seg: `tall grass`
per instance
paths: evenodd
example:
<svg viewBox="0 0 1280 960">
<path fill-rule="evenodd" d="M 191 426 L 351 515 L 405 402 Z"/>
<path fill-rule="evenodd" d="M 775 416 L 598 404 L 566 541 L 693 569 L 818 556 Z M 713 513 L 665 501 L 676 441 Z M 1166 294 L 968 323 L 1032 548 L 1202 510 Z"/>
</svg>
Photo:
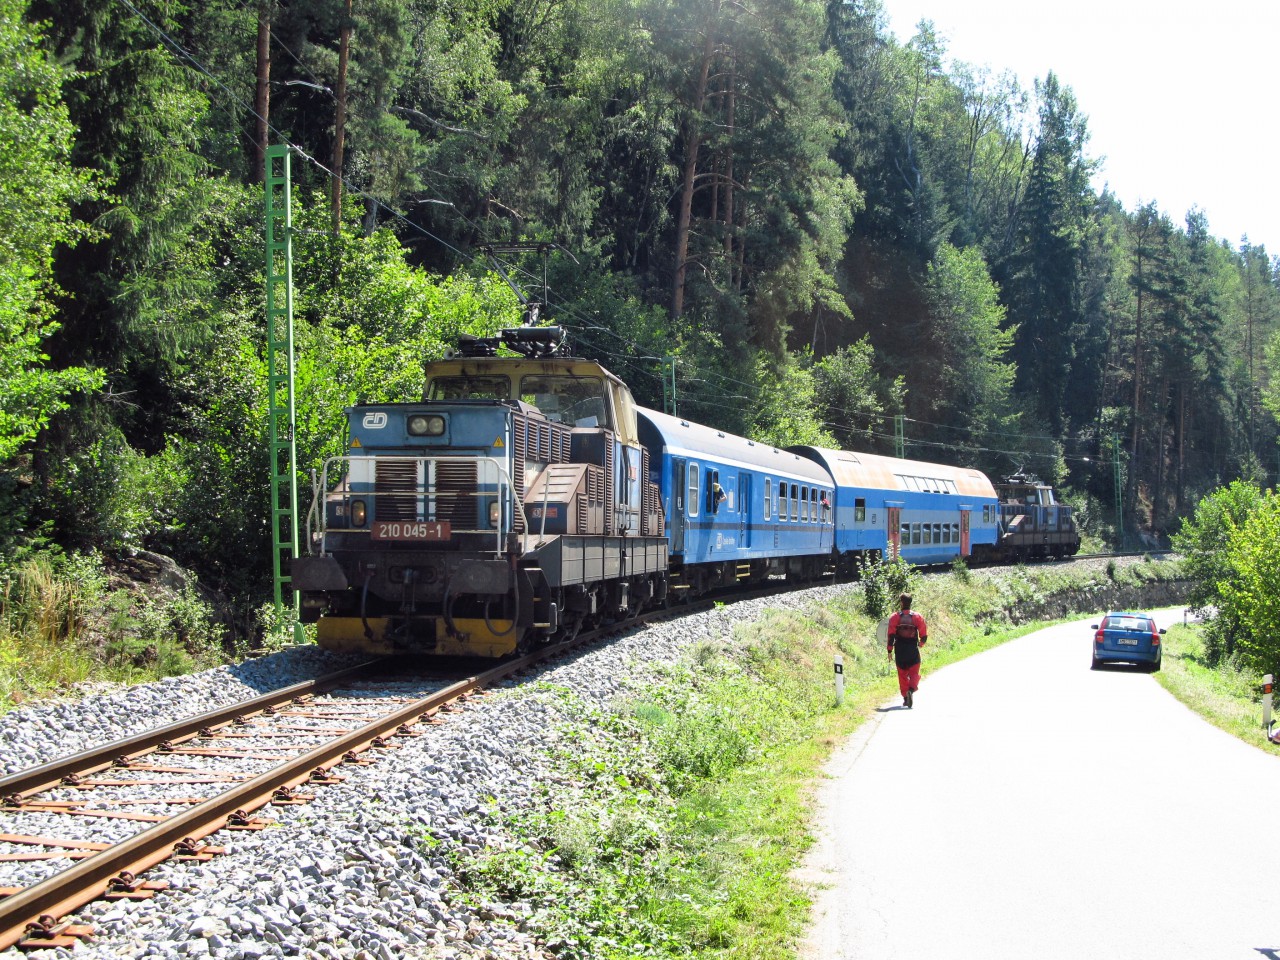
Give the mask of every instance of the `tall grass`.
<svg viewBox="0 0 1280 960">
<path fill-rule="evenodd" d="M 136 682 L 188 672 L 220 661 L 222 632 L 209 607 L 190 588 L 171 595 L 112 586 L 100 560 L 93 556 L 38 555 L 0 573 L 0 713 L 33 698 L 68 692 L 85 681 Z"/>
</svg>

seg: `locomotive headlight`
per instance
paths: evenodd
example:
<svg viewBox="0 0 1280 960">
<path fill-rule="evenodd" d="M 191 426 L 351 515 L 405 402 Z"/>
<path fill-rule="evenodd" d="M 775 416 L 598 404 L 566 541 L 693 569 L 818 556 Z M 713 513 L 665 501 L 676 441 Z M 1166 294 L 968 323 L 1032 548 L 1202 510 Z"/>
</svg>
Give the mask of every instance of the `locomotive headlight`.
<svg viewBox="0 0 1280 960">
<path fill-rule="evenodd" d="M 407 427 L 409 435 L 435 437 L 442 436 L 445 431 L 445 417 L 438 415 L 425 415 L 419 414 L 410 416 L 407 421 Z"/>
<path fill-rule="evenodd" d="M 500 517 L 500 502 L 496 500 L 489 503 L 489 522 L 490 526 L 495 528 L 498 526 Z"/>
<path fill-rule="evenodd" d="M 365 526 L 367 519 L 367 506 L 364 500 L 354 500 L 351 504 L 351 517 L 352 525 L 356 527 L 361 527 Z"/>
</svg>

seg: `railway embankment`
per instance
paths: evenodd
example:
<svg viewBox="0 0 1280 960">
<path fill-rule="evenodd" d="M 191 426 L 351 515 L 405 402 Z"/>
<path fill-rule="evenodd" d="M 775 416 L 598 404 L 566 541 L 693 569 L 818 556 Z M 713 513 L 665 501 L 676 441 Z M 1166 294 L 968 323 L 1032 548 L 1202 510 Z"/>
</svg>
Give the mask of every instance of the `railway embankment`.
<svg viewBox="0 0 1280 960">
<path fill-rule="evenodd" d="M 152 872 L 170 887 L 150 901 L 95 903 L 78 915 L 98 931 L 76 957 L 351 958 L 561 958 L 611 955 L 706 956 L 726 950 L 784 956 L 805 923 L 807 900 L 789 877 L 807 843 L 807 791 L 829 749 L 890 695 L 894 683 L 860 584 L 819 587 L 720 608 L 633 631 L 606 645 L 579 652 L 463 706 L 371 765 L 350 768 L 343 783 L 318 790 L 309 804 L 270 809 L 270 829 L 226 838 L 228 853 L 205 864 L 167 864 Z M 1178 579 L 1175 565 L 1134 560 L 953 572 L 916 578 L 917 605 L 931 620 L 924 703 L 930 671 L 1008 639 L 1033 609 L 1093 613 L 1122 595 L 1130 606 L 1166 603 Z M 215 703 L 333 668 L 334 659 L 313 648 L 296 648 L 242 665 L 57 702 L 29 704 L 0 718 L 0 754 L 32 763 L 204 710 Z M 838 653 L 844 659 L 847 697 L 836 705 L 831 664 Z"/>
</svg>

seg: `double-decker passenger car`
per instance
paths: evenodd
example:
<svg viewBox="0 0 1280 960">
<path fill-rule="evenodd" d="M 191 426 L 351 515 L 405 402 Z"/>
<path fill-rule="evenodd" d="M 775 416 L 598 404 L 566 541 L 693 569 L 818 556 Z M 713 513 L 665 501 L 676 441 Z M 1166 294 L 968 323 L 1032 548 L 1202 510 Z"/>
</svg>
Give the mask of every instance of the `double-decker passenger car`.
<svg viewBox="0 0 1280 960">
<path fill-rule="evenodd" d="M 804 446 L 790 448 L 821 465 L 835 481 L 835 549 L 839 567 L 851 573 L 883 556 L 899 556 L 916 566 L 949 563 L 996 541 L 998 514 L 997 494 L 988 478 L 978 470 L 869 454 Z"/>
</svg>

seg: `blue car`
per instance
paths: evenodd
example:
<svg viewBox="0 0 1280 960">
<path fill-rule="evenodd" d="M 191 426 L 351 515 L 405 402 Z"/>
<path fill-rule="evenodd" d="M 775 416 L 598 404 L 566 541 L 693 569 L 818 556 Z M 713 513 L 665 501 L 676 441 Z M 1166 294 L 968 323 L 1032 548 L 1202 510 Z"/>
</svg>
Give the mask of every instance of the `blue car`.
<svg viewBox="0 0 1280 960">
<path fill-rule="evenodd" d="M 1116 662 L 1125 662 L 1147 667 L 1150 672 L 1160 671 L 1162 655 L 1161 637 L 1166 631 L 1157 627 L 1154 620 L 1147 614 L 1126 612 L 1111 612 L 1104 617 L 1101 624 L 1092 625 L 1094 633 L 1092 668 L 1097 669 L 1105 663 Z"/>
</svg>

